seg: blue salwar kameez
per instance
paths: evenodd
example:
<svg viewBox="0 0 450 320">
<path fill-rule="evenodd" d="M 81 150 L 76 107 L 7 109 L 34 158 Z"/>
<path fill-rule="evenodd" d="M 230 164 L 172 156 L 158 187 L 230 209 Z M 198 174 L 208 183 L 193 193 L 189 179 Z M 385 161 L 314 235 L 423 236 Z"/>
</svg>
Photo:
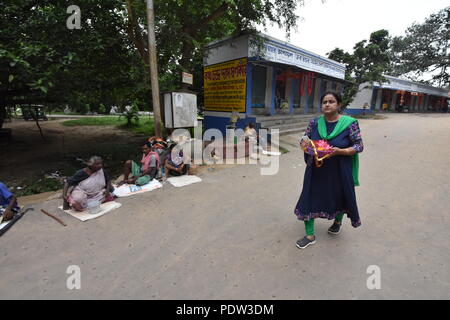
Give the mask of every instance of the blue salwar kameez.
<svg viewBox="0 0 450 320">
<path fill-rule="evenodd" d="M 352 174 L 352 157 L 338 155 L 325 159 L 322 166 L 318 169 L 314 164 L 313 157 L 305 153 L 305 160 L 307 164 L 304 177 L 302 192 L 295 209 L 295 214 L 299 220 L 306 221 L 317 218 L 334 219 L 341 214 L 346 214 L 351 221 L 352 227 L 357 227 L 361 225 L 356 199 L 355 186 Z M 363 146 L 359 126 L 357 121 L 356 121 L 334 138 L 328 141 L 330 145 L 337 147 L 342 149 L 352 147 L 358 152 L 363 152 Z M 311 140 L 321 140 L 318 130 L 318 118 L 310 121 L 305 133 Z M 326 122 L 327 134 L 331 134 L 337 123 L 338 122 Z"/>
</svg>

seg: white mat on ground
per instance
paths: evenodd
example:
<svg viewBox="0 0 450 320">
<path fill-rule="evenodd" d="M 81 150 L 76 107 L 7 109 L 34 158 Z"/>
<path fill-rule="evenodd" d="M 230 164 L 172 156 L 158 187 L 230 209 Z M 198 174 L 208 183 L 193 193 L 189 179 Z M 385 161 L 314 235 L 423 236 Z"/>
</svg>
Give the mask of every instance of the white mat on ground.
<svg viewBox="0 0 450 320">
<path fill-rule="evenodd" d="M 102 209 L 99 213 L 95 214 L 90 214 L 87 209 L 81 212 L 70 209 L 71 210 L 63 210 L 63 211 L 72 216 L 82 221 L 84 221 L 96 218 L 101 216 L 111 211 L 120 207 L 121 207 L 121 204 L 117 202 L 113 201 L 109 202 L 107 202 L 100 205 L 101 209 Z M 58 208 L 62 210 L 62 206 L 58 207 Z"/>
<path fill-rule="evenodd" d="M 202 179 L 194 175 L 182 175 L 184 176 L 175 177 L 171 177 L 167 179 L 174 187 L 181 187 L 202 181 Z"/>
<path fill-rule="evenodd" d="M 125 184 L 115 189 L 113 193 L 118 197 L 125 197 L 154 190 L 162 187 L 162 185 L 158 180 L 154 179 L 150 182 L 142 186 L 133 185 L 129 184 Z"/>
<path fill-rule="evenodd" d="M 274 152 L 270 151 L 262 150 L 262 153 L 265 155 L 278 156 L 282 154 L 279 152 Z"/>
<path fill-rule="evenodd" d="M 11 221 L 8 221 L 0 223 L 0 230 L 7 226 L 10 222 Z"/>
</svg>

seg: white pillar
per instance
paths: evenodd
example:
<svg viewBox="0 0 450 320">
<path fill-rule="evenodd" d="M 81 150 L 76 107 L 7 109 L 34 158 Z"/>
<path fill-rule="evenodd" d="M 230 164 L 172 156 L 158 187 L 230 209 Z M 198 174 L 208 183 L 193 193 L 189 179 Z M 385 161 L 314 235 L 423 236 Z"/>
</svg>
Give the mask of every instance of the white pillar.
<svg viewBox="0 0 450 320">
<path fill-rule="evenodd" d="M 425 94 L 424 103 L 424 112 L 427 112 L 428 111 L 429 97 L 431 97 L 427 94 L 426 96 Z"/>
<path fill-rule="evenodd" d="M 322 79 L 316 78 L 316 82 L 314 96 L 314 106 L 316 113 L 320 111 L 321 109 L 320 94 L 320 90 L 322 82 Z"/>
<path fill-rule="evenodd" d="M 376 110 L 380 110 L 381 109 L 382 99 L 382 90 L 380 87 L 377 91 L 377 96 L 376 100 L 375 107 Z"/>
<path fill-rule="evenodd" d="M 303 96 L 300 97 L 300 106 L 302 110 L 301 113 L 304 113 L 306 109 L 307 101 L 307 97 L 308 81 L 306 77 L 304 77 L 302 83 L 303 81 Z"/>
<path fill-rule="evenodd" d="M 273 76 L 274 68 L 271 66 L 267 66 L 266 80 L 266 84 L 265 103 L 265 112 L 268 113 L 270 112 L 270 109 L 272 101 L 272 91 L 273 87 L 271 86 L 275 85 L 271 82 L 273 82 Z"/>
<path fill-rule="evenodd" d="M 390 109 L 391 111 L 395 111 L 395 104 L 397 99 L 397 95 L 396 91 L 393 91 L 392 99 L 391 100 L 390 105 Z"/>
<path fill-rule="evenodd" d="M 287 97 L 288 105 L 289 103 L 289 109 L 293 102 L 293 95 L 291 94 L 293 89 L 293 79 L 291 78 L 287 78 L 286 80 L 285 97 Z"/>
</svg>

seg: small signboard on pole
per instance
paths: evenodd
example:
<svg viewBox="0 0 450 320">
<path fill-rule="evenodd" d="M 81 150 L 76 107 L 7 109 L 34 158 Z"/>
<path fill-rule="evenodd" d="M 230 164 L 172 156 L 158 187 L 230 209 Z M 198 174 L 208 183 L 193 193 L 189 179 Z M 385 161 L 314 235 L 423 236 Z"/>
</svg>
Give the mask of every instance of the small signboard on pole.
<svg viewBox="0 0 450 320">
<path fill-rule="evenodd" d="M 193 75 L 188 73 L 182 72 L 182 83 L 184 83 L 192 85 L 193 83 Z"/>
</svg>

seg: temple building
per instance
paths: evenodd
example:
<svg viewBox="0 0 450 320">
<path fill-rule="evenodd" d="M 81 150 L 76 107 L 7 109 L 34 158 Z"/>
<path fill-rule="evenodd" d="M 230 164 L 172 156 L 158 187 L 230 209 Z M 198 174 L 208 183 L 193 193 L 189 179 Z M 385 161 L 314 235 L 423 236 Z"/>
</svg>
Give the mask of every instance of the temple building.
<svg viewBox="0 0 450 320">
<path fill-rule="evenodd" d="M 277 128 L 282 133 L 293 132 L 303 128 L 306 121 L 320 112 L 320 97 L 327 90 L 334 90 L 342 92 L 344 87 L 345 65 L 293 45 L 262 34 L 255 36 L 245 34 L 240 36 L 227 38 L 209 43 L 207 47 L 207 55 L 204 61 L 204 104 L 205 116 L 204 123 L 205 129 L 216 128 L 225 133 L 227 127 L 243 128 L 250 122 L 255 123 L 257 129 L 264 128 L 270 129 Z"/>
</svg>

